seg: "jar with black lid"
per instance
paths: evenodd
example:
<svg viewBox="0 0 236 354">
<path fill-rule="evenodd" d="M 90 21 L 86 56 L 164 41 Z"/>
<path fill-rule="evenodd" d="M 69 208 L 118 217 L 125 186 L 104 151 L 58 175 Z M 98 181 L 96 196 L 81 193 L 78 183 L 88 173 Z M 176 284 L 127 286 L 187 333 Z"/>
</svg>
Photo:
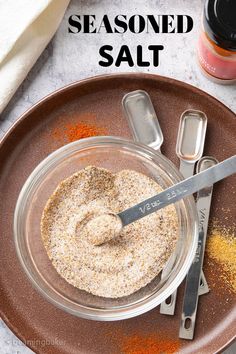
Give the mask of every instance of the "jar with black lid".
<svg viewBox="0 0 236 354">
<path fill-rule="evenodd" d="M 205 4 L 203 18 L 203 29 L 200 36 L 198 46 L 198 56 L 200 64 L 205 73 L 206 73 L 219 82 L 226 83 L 236 82 L 236 0 L 207 0 Z"/>
</svg>

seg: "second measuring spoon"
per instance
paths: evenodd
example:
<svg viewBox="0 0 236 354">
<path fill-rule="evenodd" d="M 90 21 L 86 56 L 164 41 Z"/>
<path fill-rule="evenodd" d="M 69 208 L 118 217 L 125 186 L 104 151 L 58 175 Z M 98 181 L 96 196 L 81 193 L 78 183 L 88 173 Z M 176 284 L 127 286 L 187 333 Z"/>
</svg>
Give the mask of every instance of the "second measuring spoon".
<svg viewBox="0 0 236 354">
<path fill-rule="evenodd" d="M 176 153 L 180 160 L 180 171 L 186 179 L 192 175 L 193 175 L 195 163 L 202 157 L 204 148 L 206 131 L 207 125 L 207 117 L 203 112 L 195 110 L 187 110 L 182 114 L 180 122 L 178 135 L 176 149 Z M 203 271 L 201 277 L 201 284 L 199 290 L 199 295 L 207 294 L 209 290 Z"/>
<path fill-rule="evenodd" d="M 203 153 L 207 123 L 207 119 L 206 115 L 202 112 L 195 110 L 187 110 L 181 115 L 176 146 L 176 153 L 180 160 L 180 171 L 185 178 L 191 177 L 194 173 L 194 168 L 195 164 L 201 157 Z M 160 313 L 170 315 L 174 315 L 177 295 L 177 290 L 167 299 L 161 304 L 160 309 Z M 201 293 L 205 293 L 209 292 L 208 286 L 203 271 L 201 277 Z M 166 270 L 168 273 L 168 269 L 164 269 L 164 273 Z"/>
</svg>

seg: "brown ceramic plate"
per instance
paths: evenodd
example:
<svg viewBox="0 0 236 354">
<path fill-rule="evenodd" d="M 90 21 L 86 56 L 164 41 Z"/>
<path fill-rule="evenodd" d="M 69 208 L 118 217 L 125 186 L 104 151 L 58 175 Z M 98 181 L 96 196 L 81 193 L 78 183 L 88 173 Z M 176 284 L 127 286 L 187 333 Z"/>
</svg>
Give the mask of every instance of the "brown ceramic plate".
<svg viewBox="0 0 236 354">
<path fill-rule="evenodd" d="M 235 153 L 236 123 L 235 115 L 227 108 L 211 96 L 191 86 L 174 80 L 152 75 L 138 74 L 122 74 L 97 77 L 79 82 L 66 87 L 46 97 L 23 115 L 6 135 L 0 145 L 0 193 L 2 205 L 0 211 L 0 282 L 1 296 L 0 309 L 3 320 L 21 340 L 38 353 L 68 354 L 79 353 L 136 353 L 138 348 L 144 348 L 140 353 L 150 353 L 173 352 L 180 345 L 180 353 L 212 353 L 219 352 L 231 342 L 235 334 L 236 318 L 236 303 L 235 298 L 224 283 L 218 288 L 215 284 L 223 281 L 218 278 L 220 270 L 212 273 L 209 268 L 213 266 L 207 258 L 205 262 L 205 273 L 212 291 L 200 299 L 195 338 L 192 342 L 181 340 L 178 344 L 174 343 L 168 348 L 166 342 L 177 339 L 178 334 L 183 287 L 179 292 L 176 316 L 172 317 L 160 315 L 157 308 L 137 318 L 113 323 L 88 321 L 69 315 L 51 305 L 34 290 L 22 270 L 15 252 L 12 229 L 14 208 L 21 187 L 35 166 L 51 152 L 65 143 L 67 138 L 61 139 L 59 132 L 67 122 L 81 121 L 95 124 L 106 130 L 107 134 L 131 137 L 122 112 L 121 99 L 127 92 L 138 89 L 146 90 L 150 95 L 157 113 L 165 138 L 162 152 L 177 165 L 178 161 L 175 155 L 175 145 L 180 115 L 184 110 L 192 108 L 204 111 L 209 118 L 205 154 L 212 155 L 221 160 Z M 211 217 L 217 217 L 223 224 L 225 216 L 219 205 L 228 207 L 227 224 L 233 223 L 236 208 L 235 201 L 231 197 L 232 189 L 235 185 L 235 177 L 231 177 L 215 186 Z M 160 345 L 153 343 L 159 335 Z"/>
</svg>

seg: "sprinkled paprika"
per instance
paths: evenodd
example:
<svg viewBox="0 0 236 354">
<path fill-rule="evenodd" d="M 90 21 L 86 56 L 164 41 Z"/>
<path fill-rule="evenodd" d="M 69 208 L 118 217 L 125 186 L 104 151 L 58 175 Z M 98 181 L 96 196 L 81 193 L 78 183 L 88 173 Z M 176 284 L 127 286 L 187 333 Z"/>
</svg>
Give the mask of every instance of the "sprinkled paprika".
<svg viewBox="0 0 236 354">
<path fill-rule="evenodd" d="M 136 334 L 129 336 L 125 337 L 122 342 L 122 353 L 127 354 L 171 354 L 178 353 L 180 348 L 180 340 L 172 338 L 172 339 L 162 336 L 155 334 L 150 335 L 146 336 Z"/>
<path fill-rule="evenodd" d="M 79 116 L 78 119 L 69 122 L 61 123 L 60 125 L 53 129 L 51 135 L 53 139 L 64 145 L 66 143 L 75 141 L 84 138 L 104 135 L 108 135 L 105 129 L 101 127 L 94 124 L 77 121 L 81 118 Z M 86 115 L 84 115 L 84 118 L 90 118 L 90 116 Z M 91 115 L 92 119 L 94 115 Z"/>
<path fill-rule="evenodd" d="M 75 124 L 70 123 L 66 124 L 65 129 L 65 134 L 70 143 L 71 142 L 84 138 L 96 136 L 104 134 L 103 133 L 103 129 L 91 124 L 87 124 L 80 122 L 79 122 Z"/>
</svg>

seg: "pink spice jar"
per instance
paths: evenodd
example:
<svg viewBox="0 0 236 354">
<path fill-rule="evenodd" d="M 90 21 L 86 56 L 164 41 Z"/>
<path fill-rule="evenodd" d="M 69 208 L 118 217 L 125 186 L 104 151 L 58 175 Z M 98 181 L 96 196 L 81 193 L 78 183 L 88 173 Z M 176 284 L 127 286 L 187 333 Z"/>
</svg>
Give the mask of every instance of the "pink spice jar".
<svg viewBox="0 0 236 354">
<path fill-rule="evenodd" d="M 198 56 L 201 67 L 208 77 L 209 77 L 220 83 L 236 83 L 236 0 L 207 0 L 205 4 L 203 19 L 203 28 L 198 43 Z"/>
</svg>

